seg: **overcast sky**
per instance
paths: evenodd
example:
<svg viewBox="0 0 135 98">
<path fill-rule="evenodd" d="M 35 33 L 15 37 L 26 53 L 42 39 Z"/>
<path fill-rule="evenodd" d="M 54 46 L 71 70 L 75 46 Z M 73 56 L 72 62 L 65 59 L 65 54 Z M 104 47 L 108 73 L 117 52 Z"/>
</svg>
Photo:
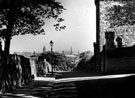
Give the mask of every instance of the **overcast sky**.
<svg viewBox="0 0 135 98">
<path fill-rule="evenodd" d="M 50 50 L 50 48 L 49 43 L 51 39 L 54 43 L 54 47 L 53 49 L 54 51 L 58 51 L 60 52 L 64 50 L 65 51 L 70 50 L 71 46 L 74 52 L 79 50 L 80 52 L 87 51 L 93 51 L 93 42 L 95 42 L 96 38 L 96 13 L 95 9 L 94 0 L 57 0 L 60 1 L 67 10 L 66 10 L 62 13 L 61 17 L 65 19 L 65 20 L 62 24 L 66 25 L 66 29 L 61 31 L 55 31 L 52 20 L 47 21 L 45 26 L 44 27 L 46 34 L 44 35 L 33 36 L 33 35 L 14 36 L 11 42 L 11 52 L 15 52 L 29 51 L 34 52 L 32 51 L 40 52 L 43 50 L 43 46 L 47 47 L 46 48 L 46 50 Z"/>
</svg>

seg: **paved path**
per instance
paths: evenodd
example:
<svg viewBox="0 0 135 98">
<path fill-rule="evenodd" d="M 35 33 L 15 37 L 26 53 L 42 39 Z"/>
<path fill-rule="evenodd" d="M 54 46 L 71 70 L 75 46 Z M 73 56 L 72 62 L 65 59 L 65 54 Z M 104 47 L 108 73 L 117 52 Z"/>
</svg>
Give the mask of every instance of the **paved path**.
<svg viewBox="0 0 135 98">
<path fill-rule="evenodd" d="M 134 95 L 134 90 L 129 89 L 131 88 L 134 89 L 135 87 L 134 82 L 135 84 L 135 74 L 128 74 L 114 75 L 96 76 L 82 75 L 82 72 L 81 75 L 83 76 L 79 76 L 74 73 L 59 73 L 59 75 L 63 75 L 58 77 L 61 77 L 57 79 L 57 76 L 55 80 L 55 78 L 50 78 L 44 77 L 46 78 L 39 77 L 29 85 L 24 87 L 21 87 L 15 90 L 10 93 L 8 93 L 0 95 L 0 98 L 91 98 L 89 97 L 96 98 L 118 98 L 122 98 L 123 96 L 127 96 L 127 98 L 129 98 L 129 95 Z M 71 74 L 73 75 L 71 78 Z M 119 97 L 117 96 L 119 93 Z M 122 93 L 119 92 L 122 91 Z"/>
<path fill-rule="evenodd" d="M 36 78 L 36 80 L 35 80 L 31 83 L 28 85 L 24 87 L 21 87 L 17 89 L 10 92 L 11 93 L 2 94 L 1 93 L 0 98 L 47 98 L 49 93 L 51 92 L 53 84 L 53 81 L 56 79 L 52 78 L 46 78 L 38 77 L 40 78 Z"/>
</svg>

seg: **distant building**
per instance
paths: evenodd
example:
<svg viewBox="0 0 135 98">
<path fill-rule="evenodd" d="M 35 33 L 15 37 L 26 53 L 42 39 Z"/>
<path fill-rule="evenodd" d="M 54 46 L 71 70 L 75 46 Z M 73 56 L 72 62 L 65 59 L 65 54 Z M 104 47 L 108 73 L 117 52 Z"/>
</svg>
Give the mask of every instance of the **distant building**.
<svg viewBox="0 0 135 98">
<path fill-rule="evenodd" d="M 65 55 L 67 60 L 72 62 L 70 63 L 72 64 L 76 64 L 75 59 L 76 61 L 77 56 L 75 55 Z"/>
<path fill-rule="evenodd" d="M 72 48 L 71 46 L 70 55 L 74 54 L 73 53 Z"/>
<path fill-rule="evenodd" d="M 15 52 L 12 54 L 16 54 L 21 55 L 27 58 L 30 58 L 32 54 L 31 52 Z"/>
<path fill-rule="evenodd" d="M 44 45 L 43 49 L 43 53 L 47 52 L 46 51 L 46 47 Z"/>
<path fill-rule="evenodd" d="M 62 54 L 65 55 L 65 51 L 62 51 Z"/>
<path fill-rule="evenodd" d="M 80 52 L 78 49 L 78 54 L 79 56 Z"/>
</svg>

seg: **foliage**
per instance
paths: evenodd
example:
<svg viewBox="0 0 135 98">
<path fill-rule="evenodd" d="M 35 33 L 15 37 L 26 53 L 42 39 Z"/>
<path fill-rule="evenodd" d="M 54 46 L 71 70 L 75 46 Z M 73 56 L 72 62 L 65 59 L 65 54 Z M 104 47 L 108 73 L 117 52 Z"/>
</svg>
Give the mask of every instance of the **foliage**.
<svg viewBox="0 0 135 98">
<path fill-rule="evenodd" d="M 63 29 L 66 27 L 64 26 L 60 26 L 59 23 L 65 20 L 59 17 L 59 16 L 62 12 L 64 9 L 62 5 L 54 0 L 1 0 L 0 3 L 0 26 L 2 27 L 4 24 L 8 30 L 8 26 L 12 24 L 14 26 L 10 27 L 12 28 L 11 36 L 17 35 L 20 34 L 22 35 L 27 34 L 34 34 L 32 35 L 42 34 L 40 33 L 44 34 L 44 29 L 43 31 L 42 27 L 45 23 L 44 18 L 51 19 L 49 18 L 54 18 L 58 23 L 55 25 L 56 29 Z M 0 32 L 0 36 L 3 38 L 5 38 L 8 32 L 9 31 L 3 30 L 5 31 Z"/>
<path fill-rule="evenodd" d="M 135 6 L 134 8 L 135 1 L 131 0 L 127 1 L 117 1 L 113 2 L 109 1 L 104 1 L 100 2 L 101 6 L 100 7 L 101 11 L 100 9 L 100 32 L 101 30 L 100 37 L 101 45 L 102 47 L 105 43 L 104 32 L 111 30 L 111 31 L 115 31 L 116 38 L 118 36 L 120 36 L 123 40 L 123 46 L 128 47 L 126 46 L 131 46 L 135 44 L 134 39 L 135 41 L 135 35 L 134 30 L 135 24 L 134 26 L 135 22 Z"/>
<path fill-rule="evenodd" d="M 73 70 L 82 71 L 86 71 L 90 72 L 91 71 L 92 73 L 93 69 L 93 64 L 92 66 L 93 58 L 92 60 L 93 56 L 93 52 L 89 51 L 85 51 L 85 52 L 80 53 L 79 58 L 80 56 L 80 60 L 79 63 L 78 63 L 76 68 Z"/>
<path fill-rule="evenodd" d="M 3 59 L 4 57 L 4 62 L 2 70 L 6 71 L 3 73 L 2 74 L 3 78 L 2 87 L 2 92 L 5 92 L 5 85 L 8 78 L 7 69 L 9 66 L 7 65 L 8 61 L 8 57 L 10 49 L 11 38 L 16 35 L 32 34 L 35 35 L 41 34 L 45 34 L 43 29 L 42 28 L 42 27 L 45 23 L 44 18 L 51 19 L 49 18 L 53 18 L 59 23 L 56 25 L 53 25 L 56 27 L 56 31 L 58 29 L 60 30 L 65 28 L 65 26 L 62 27 L 59 25 L 58 24 L 64 20 L 58 16 L 62 13 L 62 12 L 64 9 L 62 5 L 58 2 L 54 0 L 0 0 L 0 38 L 2 38 L 5 42 L 4 48 L 4 52 Z"/>
<path fill-rule="evenodd" d="M 107 10 L 109 13 L 106 15 L 109 17 L 107 21 L 111 22 L 110 23 L 110 27 L 118 26 L 129 25 L 134 25 L 135 23 L 135 8 L 134 4 L 135 6 L 135 1 L 133 0 L 134 1 L 130 1 L 120 2 L 123 4 L 119 5 L 114 5 Z"/>
<path fill-rule="evenodd" d="M 56 69 L 57 67 L 57 70 L 62 70 L 66 71 L 71 69 L 76 65 L 72 64 L 72 60 L 67 58 L 66 56 L 60 53 L 54 52 L 52 54 L 49 52 L 47 52 L 42 54 L 38 57 L 39 59 L 39 61 L 43 61 L 45 58 L 47 62 L 48 61 L 51 65 L 52 63 Z"/>
</svg>

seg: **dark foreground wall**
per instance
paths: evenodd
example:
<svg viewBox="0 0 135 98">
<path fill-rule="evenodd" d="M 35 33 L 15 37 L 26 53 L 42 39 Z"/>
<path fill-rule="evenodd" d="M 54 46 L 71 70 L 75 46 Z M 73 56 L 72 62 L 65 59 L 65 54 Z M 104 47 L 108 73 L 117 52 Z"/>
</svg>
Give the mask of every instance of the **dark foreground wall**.
<svg viewBox="0 0 135 98">
<path fill-rule="evenodd" d="M 129 76 L 127 77 L 118 78 L 102 79 L 87 80 L 81 81 L 75 81 L 75 84 L 77 88 L 79 97 L 77 98 L 134 98 L 135 96 L 134 92 L 135 88 L 135 76 Z"/>
<path fill-rule="evenodd" d="M 124 47 L 122 48 L 115 48 L 110 50 L 106 50 L 105 53 L 105 57 L 101 57 L 103 58 L 106 60 L 102 60 L 102 71 L 106 72 L 107 73 L 134 73 L 135 71 L 135 47 Z"/>
<path fill-rule="evenodd" d="M 27 84 L 31 82 L 31 70 L 30 63 L 29 59 L 22 56 L 16 55 L 10 55 L 8 59 L 7 75 L 6 88 L 6 89 L 10 91 L 12 89 L 17 88 L 15 87 L 20 87 Z M 1 57 L 0 60 L 0 70 L 1 68 L 0 73 L 0 79 L 1 77 L 0 82 L 0 88 L 1 90 L 2 80 L 2 61 L 3 61 Z"/>
<path fill-rule="evenodd" d="M 122 57 L 124 58 L 119 58 L 115 59 L 117 58 L 111 59 L 109 59 L 107 60 L 105 69 L 106 71 L 104 72 L 109 73 L 134 73 L 135 71 L 135 57 L 129 57 L 131 58 L 127 57 Z"/>
</svg>

